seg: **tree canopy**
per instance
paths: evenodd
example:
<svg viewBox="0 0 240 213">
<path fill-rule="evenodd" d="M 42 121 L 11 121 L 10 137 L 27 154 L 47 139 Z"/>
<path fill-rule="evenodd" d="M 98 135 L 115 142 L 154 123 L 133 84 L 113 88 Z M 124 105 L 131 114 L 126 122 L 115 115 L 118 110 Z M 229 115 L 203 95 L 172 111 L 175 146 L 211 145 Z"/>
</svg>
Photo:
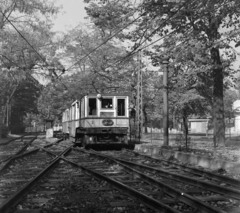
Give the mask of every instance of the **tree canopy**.
<svg viewBox="0 0 240 213">
<path fill-rule="evenodd" d="M 42 51 L 48 45 L 52 45 L 52 39 L 54 34 L 50 31 L 51 24 L 50 17 L 56 13 L 57 13 L 58 9 L 51 1 L 41 1 L 32 0 L 28 1 L 12 0 L 0 2 L 0 67 L 1 85 L 0 126 L 4 123 L 7 126 L 11 128 L 9 115 L 11 115 L 11 110 L 14 114 L 16 109 L 23 112 L 21 113 L 17 113 L 19 123 L 22 119 L 22 116 L 26 114 L 27 112 L 36 111 L 36 101 L 38 97 L 40 88 L 38 80 L 33 83 L 33 74 L 35 71 L 35 66 L 39 65 L 42 67 L 47 65 L 46 61 L 48 57 L 47 56 L 43 56 Z M 24 102 L 28 103 L 24 107 Z M 46 70 L 48 68 L 42 68 Z"/>
</svg>

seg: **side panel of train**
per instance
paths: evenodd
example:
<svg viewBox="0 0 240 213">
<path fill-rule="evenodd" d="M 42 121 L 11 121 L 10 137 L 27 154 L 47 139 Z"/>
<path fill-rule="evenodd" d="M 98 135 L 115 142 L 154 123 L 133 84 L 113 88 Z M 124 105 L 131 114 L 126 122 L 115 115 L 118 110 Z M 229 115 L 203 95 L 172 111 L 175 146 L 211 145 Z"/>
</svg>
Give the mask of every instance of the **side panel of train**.
<svg viewBox="0 0 240 213">
<path fill-rule="evenodd" d="M 112 95 L 108 94 L 100 96 L 95 94 L 91 95 L 85 96 L 80 101 L 76 101 L 71 105 L 70 109 L 66 110 L 63 114 L 63 132 L 70 135 L 71 137 L 75 137 L 75 141 L 84 145 L 91 144 L 121 143 L 127 144 L 128 140 L 129 122 L 129 110 L 128 112 L 129 99 L 127 95 Z"/>
<path fill-rule="evenodd" d="M 68 110 L 67 108 L 63 113 L 62 120 L 62 129 L 63 133 L 64 133 L 68 136 L 76 137 L 75 136 L 76 128 L 79 127 L 79 101 L 75 101 L 71 106 Z"/>
</svg>

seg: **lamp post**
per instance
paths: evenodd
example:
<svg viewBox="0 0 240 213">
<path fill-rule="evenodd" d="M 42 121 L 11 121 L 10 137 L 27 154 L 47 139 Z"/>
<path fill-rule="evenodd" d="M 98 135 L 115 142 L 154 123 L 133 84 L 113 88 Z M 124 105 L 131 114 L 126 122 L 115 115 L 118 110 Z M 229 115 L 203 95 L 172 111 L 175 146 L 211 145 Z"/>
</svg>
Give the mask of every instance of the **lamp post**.
<svg viewBox="0 0 240 213">
<path fill-rule="evenodd" d="M 167 58 L 162 58 L 162 62 L 160 62 L 164 65 L 163 76 L 163 137 L 164 141 L 163 145 L 165 146 L 169 146 L 169 134 L 168 130 L 169 126 L 169 121 L 168 104 L 168 70 L 169 58 L 165 57 Z"/>
</svg>

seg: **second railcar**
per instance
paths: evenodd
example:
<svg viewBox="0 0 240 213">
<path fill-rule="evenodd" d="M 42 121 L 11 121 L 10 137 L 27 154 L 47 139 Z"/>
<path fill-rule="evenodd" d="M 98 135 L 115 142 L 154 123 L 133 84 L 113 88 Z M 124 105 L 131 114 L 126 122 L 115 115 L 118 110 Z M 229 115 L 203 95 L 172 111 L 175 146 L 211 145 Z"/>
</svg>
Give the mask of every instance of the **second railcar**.
<svg viewBox="0 0 240 213">
<path fill-rule="evenodd" d="M 73 102 L 70 108 L 66 110 L 63 114 L 63 121 L 62 119 L 63 131 L 64 133 L 70 136 L 75 138 L 75 142 L 84 146 L 85 147 L 89 145 L 98 144 L 128 144 L 129 122 L 129 112 L 128 108 L 129 104 L 129 96 L 126 94 L 91 94 L 84 96 L 81 100 Z"/>
</svg>

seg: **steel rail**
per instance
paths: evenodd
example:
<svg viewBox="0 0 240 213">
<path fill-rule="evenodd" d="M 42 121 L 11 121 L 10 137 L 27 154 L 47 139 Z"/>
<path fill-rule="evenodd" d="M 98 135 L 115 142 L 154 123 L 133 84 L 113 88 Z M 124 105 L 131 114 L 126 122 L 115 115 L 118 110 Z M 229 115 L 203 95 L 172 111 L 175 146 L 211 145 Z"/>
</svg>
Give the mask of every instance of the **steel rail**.
<svg viewBox="0 0 240 213">
<path fill-rule="evenodd" d="M 34 184 L 48 172 L 57 165 L 58 162 L 62 159 L 61 156 L 70 151 L 71 151 L 72 147 L 71 145 L 70 147 L 66 148 L 63 152 L 53 159 L 50 164 L 33 178 L 32 179 L 30 182 L 26 183 L 23 187 L 10 197 L 6 200 L 0 205 L 0 212 L 3 213 L 7 213 L 9 212 L 11 207 L 15 206 L 30 189 Z"/>
<path fill-rule="evenodd" d="M 1 169 L 0 167 L 0 176 L 1 174 L 12 162 L 18 158 L 20 158 L 28 155 L 33 154 L 38 151 L 40 151 L 40 149 L 48 153 L 48 154 L 55 155 L 56 158 L 57 154 L 55 154 L 45 149 L 47 147 L 53 146 L 54 145 L 62 141 L 64 139 L 59 139 L 59 140 L 53 143 L 46 145 L 42 148 L 43 147 L 36 148 L 28 152 L 21 154 L 14 154 L 13 156 L 9 157 L 7 161 Z M 5 161 L 6 160 L 0 162 L 0 163 L 5 162 Z M 21 153 L 20 151 L 16 153 Z M 32 141 L 34 141 L 33 139 Z M 24 150 L 26 150 L 25 148 Z"/>
<path fill-rule="evenodd" d="M 162 202 L 159 202 L 159 201 L 148 196 L 120 182 L 101 174 L 98 172 L 92 170 L 84 166 L 74 162 L 70 160 L 65 158 L 66 157 L 61 157 L 63 160 L 79 168 L 80 168 L 86 172 L 89 173 L 99 179 L 107 181 L 109 183 L 110 183 L 117 188 L 126 192 L 132 196 L 139 199 L 143 202 L 148 206 L 158 212 L 171 213 L 180 213 L 180 211 L 174 209 L 168 206 Z"/>
<path fill-rule="evenodd" d="M 23 152 L 30 146 L 33 141 L 37 139 L 37 136 L 33 137 L 30 141 L 26 142 L 26 144 L 14 155 L 19 155 Z"/>
<path fill-rule="evenodd" d="M 46 152 L 47 153 L 51 155 L 54 155 L 55 157 L 58 156 L 57 154 L 52 152 L 53 151 L 50 151 L 44 148 L 41 148 L 41 150 Z"/>
<path fill-rule="evenodd" d="M 164 162 L 169 163 L 176 166 L 183 168 L 187 170 L 191 170 L 194 172 L 192 172 L 193 174 L 202 175 L 204 174 L 205 177 L 209 177 L 210 178 L 218 181 L 222 181 L 226 183 L 231 185 L 240 189 L 240 181 L 236 179 L 231 178 L 226 176 L 222 176 L 214 173 L 212 172 L 199 170 L 199 169 L 190 166 L 186 166 L 178 163 L 172 162 L 170 162 L 164 159 L 159 159 L 155 157 L 153 157 L 139 153 L 135 152 L 136 151 L 131 152 L 128 150 L 127 150 L 128 152 L 133 153 L 136 155 L 142 156 L 151 159 L 156 160 L 160 162 Z"/>
<path fill-rule="evenodd" d="M 12 138 L 9 140 L 5 142 L 1 143 L 0 142 L 0 146 L 5 145 L 11 142 L 16 140 L 21 139 L 26 136 L 28 136 L 28 134 L 25 134 L 19 137 L 13 138 Z"/>
<path fill-rule="evenodd" d="M 225 196 L 227 195 L 234 199 L 240 200 L 240 191 L 236 189 L 233 189 L 225 187 L 210 183 L 205 181 L 199 180 L 182 175 L 167 171 L 163 169 L 156 168 L 129 161 L 102 154 L 101 155 L 112 158 L 117 161 L 121 162 L 125 164 L 135 166 L 153 171 L 158 172 L 159 172 L 158 175 L 159 175 L 172 180 L 176 180 L 189 184 L 207 189 L 210 191 L 221 194 Z"/>
<path fill-rule="evenodd" d="M 10 156 L 5 159 L 1 161 L 0 162 L 1 163 L 11 160 L 13 157 L 14 159 L 14 156 L 18 155 L 25 151 L 28 147 L 37 137 L 32 138 L 29 142 L 26 143 L 28 144 L 26 144 L 21 148 L 16 153 L 11 156 Z M 20 137 L 20 138 L 24 138 L 22 137 L 24 136 Z"/>
<path fill-rule="evenodd" d="M 39 151 L 40 149 L 41 148 L 37 148 L 35 149 L 30 151 L 22 154 L 17 155 L 11 158 L 6 162 L 2 168 L 0 168 L 0 176 L 4 170 L 8 168 L 11 163 L 18 158 L 20 158 L 31 154 L 35 154 L 34 153 Z"/>
<path fill-rule="evenodd" d="M 8 161 L 7 163 L 8 165 L 9 161 L 13 160 L 18 157 L 25 154 L 23 153 L 24 154 L 20 154 L 27 149 L 30 144 L 28 143 L 32 143 L 36 138 L 33 139 L 30 139 L 32 140 L 27 143 L 29 144 L 27 144 L 23 147 L 21 147 L 23 148 L 16 153 L 12 155 L 14 156 L 12 156 L 8 157 L 8 158 L 1 161 L 0 162 L 1 163 Z M 43 149 L 54 145 L 62 141 L 64 139 L 60 139 L 55 142 L 47 145 L 46 144 L 43 148 L 41 147 L 35 149 Z"/>
<path fill-rule="evenodd" d="M 125 164 L 136 166 L 150 170 L 157 172 L 159 172 L 159 175 L 163 176 L 169 179 L 181 181 L 186 183 L 201 187 L 206 188 L 210 191 L 221 194 L 225 196 L 227 195 L 228 196 L 234 199 L 240 200 L 240 191 L 236 189 L 233 189 L 225 187 L 210 183 L 205 181 L 199 180 L 182 175 L 171 172 L 161 169 L 148 166 L 124 160 L 117 158 L 115 159 Z"/>
<path fill-rule="evenodd" d="M 57 141 L 50 144 L 44 146 L 44 148 L 47 148 L 56 144 L 61 143 L 59 142 L 63 141 L 63 138 L 58 139 Z"/>
<path fill-rule="evenodd" d="M 131 172 L 133 172 L 137 174 L 143 178 L 145 180 L 163 189 L 164 192 L 169 195 L 176 198 L 192 207 L 196 208 L 200 210 L 201 209 L 200 213 L 201 212 L 212 213 L 226 213 L 226 212 L 218 208 L 215 208 L 205 203 L 199 199 L 195 198 L 192 196 L 178 190 L 162 182 L 150 177 L 139 171 L 128 166 L 127 165 L 120 162 L 114 158 L 113 157 L 102 154 L 95 152 L 97 153 L 88 152 L 89 154 L 103 157 L 103 158 L 107 158 L 116 163 L 120 165 Z"/>
</svg>

